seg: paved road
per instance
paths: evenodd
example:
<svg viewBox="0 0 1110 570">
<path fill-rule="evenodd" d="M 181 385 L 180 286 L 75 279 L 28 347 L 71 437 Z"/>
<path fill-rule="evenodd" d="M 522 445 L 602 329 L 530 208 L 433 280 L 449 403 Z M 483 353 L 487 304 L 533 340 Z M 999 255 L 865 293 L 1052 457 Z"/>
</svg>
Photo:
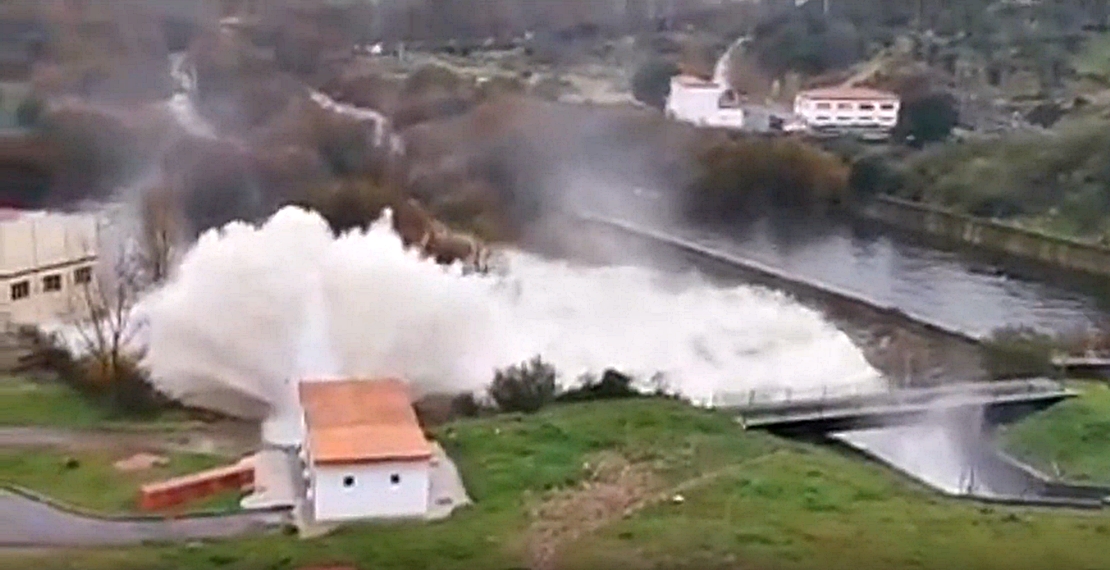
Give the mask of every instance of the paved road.
<svg viewBox="0 0 1110 570">
<path fill-rule="evenodd" d="M 286 513 L 239 513 L 216 517 L 169 520 L 128 521 L 106 520 L 79 516 L 7 491 L 0 490 L 0 547 L 46 547 L 102 546 L 136 544 L 146 541 L 183 541 L 230 537 L 261 532 L 275 528 L 287 521 Z"/>
</svg>

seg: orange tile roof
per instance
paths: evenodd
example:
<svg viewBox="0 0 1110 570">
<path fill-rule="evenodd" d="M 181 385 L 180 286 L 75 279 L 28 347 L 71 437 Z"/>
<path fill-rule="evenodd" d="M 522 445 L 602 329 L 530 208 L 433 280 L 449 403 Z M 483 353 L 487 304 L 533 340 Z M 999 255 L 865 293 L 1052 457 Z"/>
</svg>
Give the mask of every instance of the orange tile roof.
<svg viewBox="0 0 1110 570">
<path fill-rule="evenodd" d="M 364 380 L 306 381 L 299 385 L 300 398 L 305 411 L 310 455 L 316 464 L 343 464 L 388 461 L 426 460 L 431 457 L 431 449 L 418 422 L 406 384 L 398 379 Z"/>
<path fill-rule="evenodd" d="M 804 97 L 814 99 L 849 100 L 873 100 L 877 99 L 886 100 L 898 100 L 897 95 L 889 92 L 874 89 L 859 87 L 832 87 L 828 88 L 820 88 L 804 91 L 798 94 L 799 97 Z"/>
</svg>

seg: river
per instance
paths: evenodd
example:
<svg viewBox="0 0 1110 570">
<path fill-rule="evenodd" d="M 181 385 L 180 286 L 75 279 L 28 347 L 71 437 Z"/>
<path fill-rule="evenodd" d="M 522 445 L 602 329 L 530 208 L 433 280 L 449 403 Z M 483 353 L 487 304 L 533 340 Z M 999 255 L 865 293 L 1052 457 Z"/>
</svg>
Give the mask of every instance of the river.
<svg viewBox="0 0 1110 570">
<path fill-rule="evenodd" d="M 919 239 L 846 222 L 816 221 L 775 223 L 765 220 L 756 223 L 711 229 L 685 230 L 681 233 L 701 243 L 763 262 L 807 279 L 835 285 L 882 304 L 891 305 L 949 328 L 975 335 L 984 335 L 1001 326 L 1026 325 L 1050 332 L 1069 333 L 1106 323 L 1110 318 L 1110 299 L 1105 282 L 1035 267 L 1000 263 L 972 253 L 940 249 Z"/>
<path fill-rule="evenodd" d="M 1110 289 L 1105 280 L 989 256 L 964 249 L 946 249 L 926 239 L 866 223 L 841 220 L 807 218 L 803 220 L 765 219 L 753 222 L 695 227 L 670 223 L 650 222 L 650 198 L 641 195 L 637 205 L 608 205 L 598 211 L 614 217 L 651 224 L 674 235 L 782 270 L 805 280 L 834 286 L 883 305 L 892 306 L 946 328 L 981 337 L 1000 327 L 1023 325 L 1054 333 L 1070 333 L 1110 324 Z"/>
</svg>

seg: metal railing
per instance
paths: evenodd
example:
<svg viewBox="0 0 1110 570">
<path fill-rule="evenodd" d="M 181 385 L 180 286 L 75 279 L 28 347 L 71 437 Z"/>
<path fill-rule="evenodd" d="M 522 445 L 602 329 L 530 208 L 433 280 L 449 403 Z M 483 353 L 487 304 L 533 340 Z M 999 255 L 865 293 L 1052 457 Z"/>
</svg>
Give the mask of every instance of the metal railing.
<svg viewBox="0 0 1110 570">
<path fill-rule="evenodd" d="M 927 388 L 899 388 L 886 384 L 863 382 L 799 390 L 788 387 L 754 389 L 742 392 L 719 392 L 713 395 L 712 406 L 716 408 L 756 410 L 760 408 L 803 407 L 812 406 L 816 408 L 842 407 L 855 408 L 873 405 L 906 405 L 925 404 L 950 398 L 982 396 L 1000 398 L 1036 394 L 1060 393 L 1066 390 L 1062 385 L 1055 381 L 1042 378 L 1022 380 L 953 384 Z"/>
</svg>

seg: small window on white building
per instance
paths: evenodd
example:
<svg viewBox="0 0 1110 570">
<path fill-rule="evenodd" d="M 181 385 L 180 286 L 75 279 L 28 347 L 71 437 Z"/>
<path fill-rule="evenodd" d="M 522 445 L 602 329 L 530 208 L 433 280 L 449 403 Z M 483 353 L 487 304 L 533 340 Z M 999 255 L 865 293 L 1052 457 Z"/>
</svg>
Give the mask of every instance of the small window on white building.
<svg viewBox="0 0 1110 570">
<path fill-rule="evenodd" d="M 862 111 L 873 111 L 875 108 L 874 104 L 870 103 L 862 103 L 858 108 Z"/>
<path fill-rule="evenodd" d="M 54 274 L 43 277 L 43 288 L 44 292 L 54 292 L 62 290 L 62 279 L 60 274 Z"/>
<path fill-rule="evenodd" d="M 815 108 L 824 110 L 831 109 L 831 104 L 829 103 L 817 103 Z"/>
<path fill-rule="evenodd" d="M 74 270 L 74 280 L 76 284 L 86 284 L 91 282 L 92 278 L 92 272 L 90 267 L 82 267 Z"/>
<path fill-rule="evenodd" d="M 19 300 L 28 297 L 30 294 L 30 283 L 26 279 L 12 284 L 10 287 L 10 296 L 12 301 Z"/>
<path fill-rule="evenodd" d="M 394 486 L 395 486 L 399 485 L 401 481 L 401 477 L 400 474 L 395 473 L 390 475 L 390 484 Z"/>
<path fill-rule="evenodd" d="M 851 110 L 852 108 L 852 104 L 850 103 L 840 103 L 836 106 L 838 110 Z"/>
<path fill-rule="evenodd" d="M 343 482 L 343 488 L 352 488 L 355 484 L 355 477 L 350 475 L 344 477 Z"/>
<path fill-rule="evenodd" d="M 894 108 L 894 104 L 890 103 L 884 103 L 879 107 L 883 110 L 893 110 Z"/>
</svg>

